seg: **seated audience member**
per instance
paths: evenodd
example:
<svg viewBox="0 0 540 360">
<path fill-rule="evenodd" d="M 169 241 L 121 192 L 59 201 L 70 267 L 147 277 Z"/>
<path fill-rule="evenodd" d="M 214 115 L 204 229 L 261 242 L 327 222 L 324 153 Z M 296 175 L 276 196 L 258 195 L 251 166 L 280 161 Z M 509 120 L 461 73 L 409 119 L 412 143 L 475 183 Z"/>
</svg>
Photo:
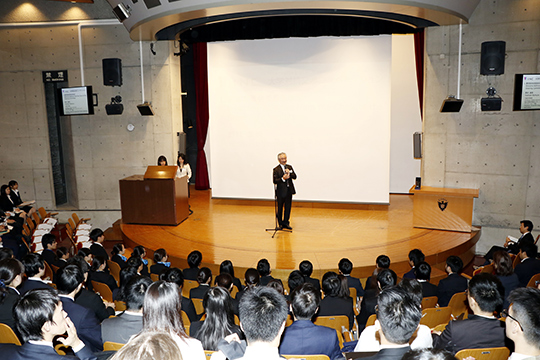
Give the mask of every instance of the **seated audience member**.
<svg viewBox="0 0 540 360">
<path fill-rule="evenodd" d="M 138 275 L 136 275 L 129 280 L 124 289 L 123 298 L 126 304 L 127 310 L 114 317 L 104 320 L 101 325 L 101 334 L 103 343 L 108 341 L 125 344 L 134 335 L 138 333 L 142 330 L 143 322 L 143 305 L 146 292 L 148 288 L 152 283 L 151 279 Z"/>
<path fill-rule="evenodd" d="M 376 259 L 376 267 L 371 276 L 367 278 L 365 290 L 367 291 L 369 289 L 373 289 L 377 287 L 377 275 L 381 270 L 385 269 L 389 269 L 391 262 L 389 257 L 385 255 L 379 255 Z"/>
<path fill-rule="evenodd" d="M 139 269 L 134 266 L 126 266 L 125 268 L 120 270 L 119 288 L 117 290 L 116 297 L 113 299 L 116 300 L 123 301 L 123 291 L 128 282 L 133 276 L 140 275 L 140 274 L 137 270 Z M 137 258 L 141 265 L 143 263 Z"/>
<path fill-rule="evenodd" d="M 0 225 L 0 232 L 6 232 L 0 236 L 0 250 L 5 251 L 10 251 L 10 257 L 20 258 L 27 254 L 28 250 L 23 239 L 21 234 L 16 234 L 16 228 L 19 224 L 15 224 L 11 218 L 6 219 L 2 211 L 0 209 L 0 222 L 7 222 L 7 226 L 8 225 L 13 227 L 11 231 L 6 225 Z"/>
<path fill-rule="evenodd" d="M 450 321 L 443 332 L 434 332 L 433 347 L 446 349 L 454 354 L 459 351 L 465 349 L 469 349 L 499 347 L 505 346 L 505 334 L 504 323 L 496 318 L 493 314 L 502 307 L 504 295 L 504 289 L 500 281 L 493 275 L 486 273 L 482 273 L 473 277 L 469 282 L 467 297 L 469 306 L 474 313 L 464 320 Z"/>
<path fill-rule="evenodd" d="M 143 270 L 144 266 L 144 263 L 143 263 L 141 258 L 132 256 L 132 257 L 129 258 L 126 263 L 126 268 L 123 269 L 130 268 L 135 269 L 137 274 L 142 275 Z"/>
<path fill-rule="evenodd" d="M 381 344 L 377 338 L 377 331 L 375 326 L 372 325 L 365 328 L 361 333 L 357 344 L 354 350 L 356 352 L 379 352 Z M 422 287 L 416 279 L 401 279 L 403 280 L 397 285 L 413 298 L 412 299 L 421 311 L 423 295 L 422 294 Z M 417 349 L 432 348 L 432 342 L 431 329 L 425 325 L 419 325 L 414 340 L 410 341 L 410 346 L 412 350 Z"/>
<path fill-rule="evenodd" d="M 11 180 L 8 184 L 10 189 L 10 193 L 9 196 L 14 205 L 18 207 L 22 210 L 28 215 L 26 216 L 32 216 L 32 214 L 36 212 L 36 209 L 31 206 L 32 205 L 28 205 L 21 207 L 20 205 L 24 203 L 24 202 L 21 197 L 20 194 L 17 181 L 13 180 Z"/>
<path fill-rule="evenodd" d="M 519 279 L 520 285 L 525 288 L 533 275 L 540 273 L 540 260 L 536 258 L 538 250 L 538 246 L 533 243 L 526 242 L 520 245 L 520 250 L 518 255 L 521 259 L 521 263 L 517 264 L 514 270 Z"/>
<path fill-rule="evenodd" d="M 199 267 L 202 261 L 202 255 L 200 251 L 195 250 L 191 252 L 188 256 L 187 260 L 189 268 L 183 270 L 184 279 L 195 281 L 197 281 L 197 277 L 199 272 Z"/>
<path fill-rule="evenodd" d="M 0 322 L 9 326 L 15 331 L 15 322 L 13 318 L 12 309 L 20 297 L 20 293 L 16 288 L 21 284 L 24 272 L 24 266 L 17 260 L 12 258 L 3 260 L 0 263 Z"/>
<path fill-rule="evenodd" d="M 0 188 L 0 209 L 5 212 L 14 212 L 19 218 L 25 219 L 27 216 L 26 212 L 18 208 L 14 203 L 10 196 L 11 190 L 8 185 L 2 185 Z"/>
<path fill-rule="evenodd" d="M 56 256 L 57 241 L 55 235 L 49 233 L 42 236 L 42 242 L 43 250 L 41 255 L 43 259 L 50 267 L 56 264 L 58 260 Z"/>
<path fill-rule="evenodd" d="M 86 261 L 89 266 L 92 266 L 93 256 L 89 248 L 80 248 L 76 256 L 80 257 Z"/>
<path fill-rule="evenodd" d="M 515 347 L 514 352 L 509 358 L 509 360 L 536 359 L 540 358 L 540 290 L 533 288 L 520 288 L 515 290 L 510 294 L 509 299 L 511 304 L 506 314 L 506 336 L 513 341 Z"/>
<path fill-rule="evenodd" d="M 298 270 L 293 270 L 289 275 L 288 280 L 289 294 L 292 294 L 292 291 L 296 288 L 304 284 L 305 283 L 305 279 L 301 272 Z"/>
<path fill-rule="evenodd" d="M 72 320 L 78 332 L 81 339 L 92 352 L 102 351 L 103 349 L 101 338 L 101 330 L 99 321 L 95 314 L 92 310 L 75 303 L 75 297 L 80 291 L 83 285 L 84 276 L 80 268 L 75 265 L 69 265 L 58 270 L 56 283 L 62 305 L 64 310 Z"/>
<path fill-rule="evenodd" d="M 72 348 L 76 356 L 82 360 L 96 359 L 91 350 L 77 335 L 77 328 L 63 310 L 61 301 L 55 290 L 51 289 L 39 289 L 31 290 L 22 297 L 15 307 L 13 311 L 19 333 L 24 343 L 22 346 L 8 345 L 0 346 L 0 351 L 3 359 L 18 360 L 48 360 L 73 358 L 69 356 L 61 356 L 57 354 L 53 346 L 53 338 L 61 343 Z M 67 337 L 59 336 L 67 333 Z"/>
<path fill-rule="evenodd" d="M 313 324 L 311 320 L 317 311 L 321 300 L 319 291 L 311 283 L 305 283 L 295 288 L 291 293 L 291 309 L 294 320 L 293 324 L 286 328 L 282 338 L 281 344 L 279 349 L 281 354 L 292 355 L 308 355 L 323 354 L 328 356 L 331 360 L 342 359 L 343 355 L 340 350 L 338 337 L 336 331 L 333 329 Z"/>
<path fill-rule="evenodd" d="M 243 290 L 243 287 L 240 281 L 237 277 L 235 277 L 234 271 L 234 267 L 231 261 L 229 260 L 224 260 L 220 265 L 220 274 L 224 274 L 225 273 L 230 275 L 233 279 L 233 283 L 239 292 Z"/>
<path fill-rule="evenodd" d="M 0 248 L 0 261 L 7 259 L 14 258 L 14 254 L 12 249 L 4 247 L 2 248 Z"/>
<path fill-rule="evenodd" d="M 431 266 L 425 262 L 421 262 L 415 268 L 415 277 L 420 283 L 422 287 L 422 293 L 423 297 L 429 297 L 437 295 L 437 286 L 433 284 L 429 283 L 431 274 Z"/>
<path fill-rule="evenodd" d="M 109 260 L 108 252 L 104 249 L 103 244 L 105 237 L 104 233 L 101 229 L 97 228 L 96 228 L 91 231 L 89 235 L 92 242 L 92 245 L 90 246 L 90 250 L 94 257 L 100 256 L 104 258 L 105 260 Z"/>
<path fill-rule="evenodd" d="M 211 287 L 212 275 L 211 271 L 208 267 L 204 267 L 199 270 L 199 273 L 197 279 L 198 284 L 199 282 L 199 286 L 190 290 L 190 299 L 196 298 L 199 299 L 203 299 L 206 293 Z"/>
<path fill-rule="evenodd" d="M 353 265 L 351 261 L 347 258 L 343 258 L 338 262 L 339 273 L 347 278 L 349 288 L 355 288 L 357 293 L 357 297 L 364 297 L 364 290 L 361 283 L 359 279 L 351 276 L 350 275 L 353 269 Z"/>
<path fill-rule="evenodd" d="M 161 248 L 157 249 L 154 253 L 154 263 L 155 264 L 150 267 L 150 272 L 151 274 L 155 274 L 159 276 L 162 272 L 167 271 L 171 264 L 168 261 L 168 255 L 165 249 Z"/>
<path fill-rule="evenodd" d="M 282 282 L 281 279 L 274 279 L 270 281 L 269 281 L 267 285 L 266 286 L 274 289 L 284 296 L 288 302 L 288 296 L 285 295 L 285 290 Z"/>
<path fill-rule="evenodd" d="M 159 280 L 150 285 L 146 293 L 143 308 L 143 328 L 141 333 L 149 331 L 164 331 L 168 332 L 172 335 L 180 349 L 183 359 L 205 360 L 205 354 L 201 342 L 195 339 L 188 337 L 183 326 L 180 313 L 181 309 L 181 303 L 178 288 L 174 283 L 167 282 Z"/>
<path fill-rule="evenodd" d="M 244 337 L 239 326 L 235 325 L 232 301 L 227 290 L 220 287 L 214 287 L 207 292 L 203 300 L 203 305 L 205 310 L 206 318 L 202 321 L 192 322 L 190 328 L 190 335 L 200 341 L 204 349 L 210 351 L 216 351 L 218 342 L 227 336 L 236 333 L 240 337 Z"/>
<path fill-rule="evenodd" d="M 244 293 L 253 289 L 259 286 L 260 278 L 259 274 L 257 270 L 253 268 L 248 268 L 245 273 L 244 279 L 245 287 L 243 291 L 236 294 L 236 300 L 240 301 Z"/>
<path fill-rule="evenodd" d="M 227 273 L 222 273 L 215 278 L 215 285 L 224 289 L 230 294 L 234 286 L 232 276 Z M 233 308 L 233 313 L 238 316 L 239 315 L 238 308 L 238 300 L 237 300 L 231 296 L 230 296 Z"/>
<path fill-rule="evenodd" d="M 415 267 L 420 263 L 425 261 L 425 256 L 421 250 L 417 249 L 414 249 L 409 252 L 408 256 L 409 260 L 409 265 L 411 266 L 411 270 L 403 275 L 403 278 L 407 278 L 414 279 L 415 277 L 414 270 L 415 272 Z"/>
<path fill-rule="evenodd" d="M 181 297 L 181 308 L 187 315 L 191 323 L 199 320 L 192 300 L 181 295 L 184 284 L 184 280 L 182 270 L 175 268 L 170 268 L 164 273 L 160 274 L 160 280 L 161 280 L 173 283 L 177 285 L 180 297 Z"/>
<path fill-rule="evenodd" d="M 437 287 L 438 306 L 444 307 L 448 306 L 450 300 L 454 294 L 465 291 L 468 286 L 468 279 L 459 274 L 463 267 L 463 261 L 457 256 L 452 255 L 447 258 L 445 269 L 448 275 L 445 279 L 441 279 Z"/>
<path fill-rule="evenodd" d="M 143 269 L 142 267 L 141 275 L 150 277 L 150 275 L 148 267 L 148 260 L 146 259 L 145 258 L 147 254 L 146 250 L 143 246 L 139 245 L 135 247 L 134 248 L 131 256 L 140 258 L 143 264 Z"/>
<path fill-rule="evenodd" d="M 529 220 L 521 220 L 519 232 L 520 230 L 521 235 L 517 241 L 512 240 L 510 236 L 507 237 L 505 242 L 504 247 L 497 246 L 493 246 L 484 257 L 486 260 L 485 265 L 489 264 L 490 260 L 493 258 L 493 254 L 497 251 L 506 251 L 512 254 L 518 254 L 520 249 L 520 245 L 526 243 L 530 243 L 534 244 L 534 238 L 531 232 L 533 228 L 533 223 Z"/>
<path fill-rule="evenodd" d="M 510 292 L 520 286 L 518 275 L 514 273 L 513 265 L 513 261 L 508 252 L 504 251 L 496 251 L 493 255 L 493 265 L 495 270 L 495 274 L 502 284 L 504 288 L 505 292 L 504 298 L 503 309 L 508 309 L 509 304 L 508 299 Z"/>
<path fill-rule="evenodd" d="M 22 264 L 23 264 L 27 278 L 22 284 L 19 289 L 19 292 L 23 295 L 27 292 L 33 289 L 47 289 L 51 287 L 41 278 L 45 275 L 45 267 L 44 262 L 40 254 L 34 253 L 30 253 L 25 256 L 22 260 Z"/>
<path fill-rule="evenodd" d="M 155 332 L 153 331 L 141 333 L 133 337 L 128 343 L 115 353 L 111 360 L 182 360 L 183 358 L 180 349 L 172 336 L 167 332 Z"/>
<path fill-rule="evenodd" d="M 321 287 L 319 279 L 313 278 L 311 276 L 313 272 L 313 267 L 312 263 L 308 260 L 303 260 L 299 265 L 299 270 L 300 272 L 304 277 L 306 283 L 310 283 L 315 286 L 315 287 L 319 292 L 321 291 Z"/>
<path fill-rule="evenodd" d="M 352 329 L 354 320 L 353 301 L 351 297 L 341 297 L 339 296 L 341 289 L 341 283 L 338 276 L 335 272 L 328 272 L 324 274 L 322 281 L 322 286 L 325 297 L 321 300 L 317 316 L 346 315 L 349 319 L 349 330 Z"/>
<path fill-rule="evenodd" d="M 57 248 L 56 253 L 57 261 L 55 265 L 60 268 L 61 267 L 65 266 L 70 256 L 70 254 L 67 248 L 67 247 L 62 246 Z"/>
<path fill-rule="evenodd" d="M 115 314 L 115 303 L 110 303 L 104 300 L 97 294 L 84 287 L 87 282 L 89 274 L 89 266 L 83 258 L 76 256 L 69 259 L 66 265 L 75 265 L 82 271 L 84 279 L 83 287 L 75 297 L 75 303 L 84 307 L 92 310 L 100 322 Z"/>
<path fill-rule="evenodd" d="M 422 314 L 417 302 L 404 290 L 398 287 L 390 287 L 380 293 L 377 300 L 378 311 L 375 326 L 379 334 L 381 346 L 378 353 L 370 357 L 362 358 L 368 360 L 381 359 L 396 360 L 400 360 L 404 354 L 410 350 L 409 342 L 418 327 Z"/>
<path fill-rule="evenodd" d="M 261 259 L 260 261 L 259 259 L 257 266 L 257 270 L 259 273 L 260 279 L 260 283 L 258 283 L 262 286 L 266 286 L 267 285 L 269 281 L 275 279 L 270 275 L 271 273 L 271 269 L 270 264 L 267 259 Z"/>
<path fill-rule="evenodd" d="M 111 292 L 117 289 L 118 286 L 116 281 L 112 275 L 105 271 L 107 265 L 106 260 L 103 256 L 99 255 L 95 255 L 93 259 L 92 264 L 89 275 L 89 281 L 94 281 L 99 282 L 105 284 L 110 288 Z"/>
<path fill-rule="evenodd" d="M 457 360 L 457 358 L 453 356 L 450 352 L 440 349 L 435 349 L 429 348 L 431 349 L 425 349 L 411 350 L 402 356 L 402 360 Z"/>
<path fill-rule="evenodd" d="M 117 263 L 120 267 L 120 269 L 122 269 L 126 267 L 127 258 L 128 257 L 124 256 L 125 252 L 125 248 L 123 244 L 115 244 L 113 247 L 111 254 L 111 260 Z"/>
<path fill-rule="evenodd" d="M 376 312 L 377 298 L 380 292 L 388 287 L 396 285 L 397 281 L 397 276 L 393 270 L 389 269 L 383 269 L 378 273 L 377 278 L 377 287 L 374 289 L 369 289 L 366 291 L 361 304 L 360 309 L 359 315 L 357 316 L 357 320 L 359 332 L 363 331 L 367 322 L 368 318 Z"/>
</svg>

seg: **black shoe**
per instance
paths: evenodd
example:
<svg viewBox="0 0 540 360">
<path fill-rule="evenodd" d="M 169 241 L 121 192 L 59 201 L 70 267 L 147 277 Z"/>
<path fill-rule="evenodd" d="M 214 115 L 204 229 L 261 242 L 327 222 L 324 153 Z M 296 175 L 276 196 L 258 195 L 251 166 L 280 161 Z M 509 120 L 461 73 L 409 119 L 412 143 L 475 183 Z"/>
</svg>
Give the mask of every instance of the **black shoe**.
<svg viewBox="0 0 540 360">
<path fill-rule="evenodd" d="M 283 225 L 283 228 L 290 230 L 292 230 L 292 227 L 289 225 Z"/>
</svg>

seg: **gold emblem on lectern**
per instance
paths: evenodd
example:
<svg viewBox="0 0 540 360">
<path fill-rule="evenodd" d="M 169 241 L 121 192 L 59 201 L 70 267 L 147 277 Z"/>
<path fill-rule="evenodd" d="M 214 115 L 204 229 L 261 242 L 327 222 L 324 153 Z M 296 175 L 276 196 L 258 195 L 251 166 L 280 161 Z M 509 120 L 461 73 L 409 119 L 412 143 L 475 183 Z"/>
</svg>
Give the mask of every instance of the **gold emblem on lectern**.
<svg viewBox="0 0 540 360">
<path fill-rule="evenodd" d="M 438 205 L 440 210 L 443 211 L 445 210 L 448 204 L 448 201 L 445 199 L 443 198 L 438 200 Z"/>
</svg>

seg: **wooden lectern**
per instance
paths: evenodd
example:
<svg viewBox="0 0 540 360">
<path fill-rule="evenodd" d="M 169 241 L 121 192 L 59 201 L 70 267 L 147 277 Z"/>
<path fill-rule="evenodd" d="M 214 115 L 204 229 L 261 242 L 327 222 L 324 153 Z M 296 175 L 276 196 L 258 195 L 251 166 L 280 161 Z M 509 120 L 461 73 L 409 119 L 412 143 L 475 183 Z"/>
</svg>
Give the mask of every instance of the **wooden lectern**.
<svg viewBox="0 0 540 360">
<path fill-rule="evenodd" d="M 149 166 L 144 176 L 139 175 L 135 175 L 119 180 L 122 217 L 122 223 L 133 224 L 177 225 L 186 219 L 189 215 L 188 190 L 188 184 L 185 177 L 180 178 L 176 178 L 177 166 Z"/>
<path fill-rule="evenodd" d="M 414 194 L 413 209 L 413 227 L 466 232 L 471 232 L 474 200 L 479 196 L 479 189 L 462 189 L 440 188 L 422 186 L 419 190 L 413 186 L 409 192 Z"/>
</svg>

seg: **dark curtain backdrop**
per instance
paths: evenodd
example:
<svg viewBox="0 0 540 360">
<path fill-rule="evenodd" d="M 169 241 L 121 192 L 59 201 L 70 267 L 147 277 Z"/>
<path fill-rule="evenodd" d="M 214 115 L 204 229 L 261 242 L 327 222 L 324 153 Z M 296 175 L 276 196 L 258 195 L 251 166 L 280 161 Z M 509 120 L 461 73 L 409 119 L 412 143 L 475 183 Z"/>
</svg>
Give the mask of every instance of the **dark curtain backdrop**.
<svg viewBox="0 0 540 360">
<path fill-rule="evenodd" d="M 419 102 L 421 117 L 423 120 L 423 94 L 424 72 L 424 46 L 425 48 L 424 36 L 425 32 L 423 28 L 421 31 L 414 33 L 414 42 L 415 52 L 416 68 L 417 82 L 419 97 Z"/>
<path fill-rule="evenodd" d="M 192 47 L 194 58 L 194 68 L 196 96 L 196 119 L 197 141 L 198 150 L 197 155 L 196 175 L 195 190 L 206 190 L 210 188 L 209 184 L 209 180 L 207 162 L 204 148 L 207 136 L 209 119 L 208 89 L 207 54 L 207 47 L 206 43 L 194 43 Z"/>
</svg>

